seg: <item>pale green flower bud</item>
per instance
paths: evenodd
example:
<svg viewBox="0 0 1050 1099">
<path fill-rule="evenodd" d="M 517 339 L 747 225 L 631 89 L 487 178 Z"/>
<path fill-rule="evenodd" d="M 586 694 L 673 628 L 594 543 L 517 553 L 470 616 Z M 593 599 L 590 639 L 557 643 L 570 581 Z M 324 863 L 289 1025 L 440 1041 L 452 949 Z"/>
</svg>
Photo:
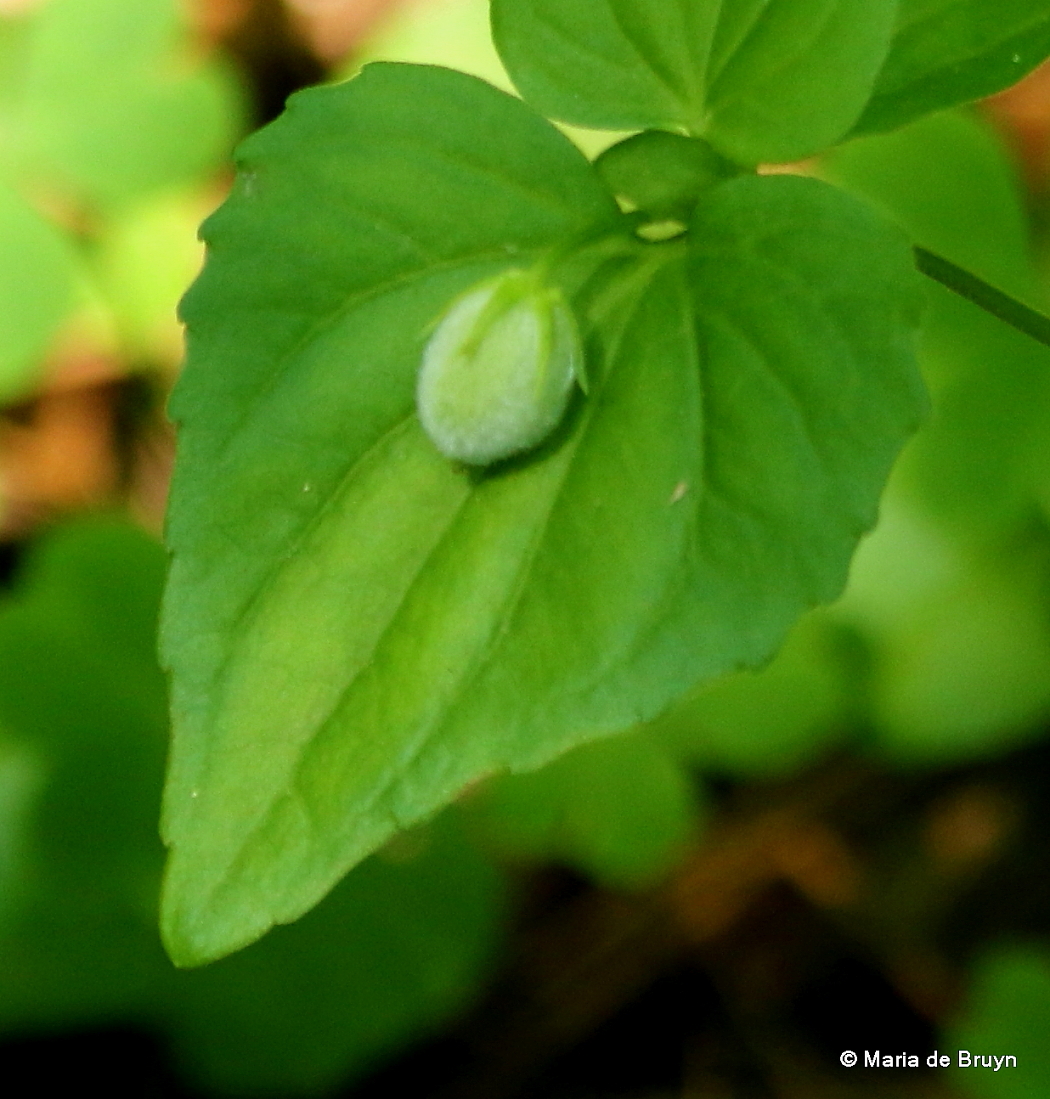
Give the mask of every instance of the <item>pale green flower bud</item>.
<svg viewBox="0 0 1050 1099">
<path fill-rule="evenodd" d="M 564 414 L 576 378 L 582 377 L 583 353 L 576 322 L 561 290 L 545 284 L 536 272 L 512 269 L 476 285 L 452 303 L 438 324 L 425 349 L 417 389 L 417 407 L 422 426 L 437 448 L 447 457 L 473 465 L 487 465 L 535 447 L 551 434 Z"/>
</svg>

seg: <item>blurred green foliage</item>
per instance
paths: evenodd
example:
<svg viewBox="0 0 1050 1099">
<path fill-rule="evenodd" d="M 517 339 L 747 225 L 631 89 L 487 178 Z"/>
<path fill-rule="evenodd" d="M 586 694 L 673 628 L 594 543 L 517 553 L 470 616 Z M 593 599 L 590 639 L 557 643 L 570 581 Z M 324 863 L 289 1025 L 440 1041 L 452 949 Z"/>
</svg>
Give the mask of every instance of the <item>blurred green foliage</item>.
<svg viewBox="0 0 1050 1099">
<path fill-rule="evenodd" d="M 448 816 L 408 836 L 352 873 L 313 913 L 239 955 L 202 971 L 176 972 L 161 949 L 156 924 L 163 851 L 156 828 L 167 734 L 165 682 L 155 660 L 155 630 L 165 559 L 158 543 L 119 520 L 94 519 L 59 528 L 41 542 L 0 613 L 0 876 L 0 1034 L 111 1022 L 137 1022 L 165 1032 L 188 1074 L 216 1093 L 247 1096 L 306 1094 L 323 1090 L 441 1019 L 472 991 L 495 949 L 502 906 L 501 877 Z"/>
<path fill-rule="evenodd" d="M 227 158 L 238 127 L 236 82 L 221 63 L 195 58 L 180 6 L 171 0 L 51 0 L 19 16 L 5 18 L 0 58 L 0 116 L 5 136 L 3 162 L 5 173 L 29 184 L 38 183 L 96 207 L 108 207 L 162 188 L 199 179 Z"/>
<path fill-rule="evenodd" d="M 77 258 L 71 243 L 62 232 L 42 218 L 16 191 L 0 179 L 0 399 L 15 396 L 42 358 L 54 333 L 71 309 L 78 270 Z"/>
<path fill-rule="evenodd" d="M 954 1082 L 964 1093 L 979 1099 L 1029 1099 L 1050 1086 L 1050 1052 L 1045 1039 L 1050 1022 L 1050 952 L 1045 944 L 1004 943 L 986 950 L 974 963 L 971 987 L 964 1010 L 944 1034 L 945 1051 L 952 1059 Z M 1004 1065 L 997 1070 L 985 1067 L 984 1058 L 1015 1056 L 1016 1067 Z M 963 1062 L 981 1057 L 981 1065 L 960 1065 L 960 1050 L 970 1054 Z"/>
<path fill-rule="evenodd" d="M 190 35 L 178 0 L 53 0 L 0 16 L 0 398 L 24 393 L 73 315 L 89 314 L 92 350 L 111 351 L 114 344 L 132 361 L 174 366 L 181 354 L 172 316 L 176 300 L 200 262 L 193 229 L 207 208 L 206 192 L 243 129 L 242 93 L 233 71 L 215 55 L 205 57 Z M 144 233 L 164 233 L 164 220 L 177 234 L 150 242 L 150 256 L 140 258 Z M 151 226 L 142 226 L 144 204 L 154 218 Z M 131 223 L 138 218 L 137 255 Z"/>
<path fill-rule="evenodd" d="M 612 888 L 636 888 L 654 884 L 672 868 L 695 837 L 703 815 L 697 787 L 675 754 L 650 736 L 629 734 L 578 747 L 537 771 L 495 778 L 467 800 L 468 819 L 487 843 L 506 856 L 567 864 Z"/>
<path fill-rule="evenodd" d="M 155 831 L 167 731 L 165 684 L 154 657 L 154 630 L 165 556 L 151 539 L 113 519 L 59 528 L 43 539 L 0 608 L 0 1029 L 7 1035 L 131 1019 L 166 1032 L 188 1075 L 221 1095 L 305 1094 L 322 1091 L 445 1018 L 476 989 L 497 948 L 505 885 L 490 855 L 567 864 L 611 887 L 641 888 L 660 880 L 703 831 L 706 810 L 697 772 L 747 779 L 791 774 L 845 747 L 906 767 L 932 769 L 994 756 L 1043 732 L 1050 712 L 1050 353 L 933 285 L 921 358 L 934 403 L 931 419 L 900 462 L 882 507 L 882 521 L 854 561 L 849 591 L 835 607 L 808 615 L 764 671 L 735 673 L 688 698 L 654 723 L 573 751 L 534 773 L 496 776 L 471 793 L 461 815 L 447 814 L 363 863 L 315 912 L 234 957 L 193 974 L 173 971 L 157 942 L 156 911 L 163 853 Z M 200 260 L 192 232 L 241 121 L 240 94 L 225 65 L 199 59 L 167 0 L 55 0 L 33 13 L 0 21 L 0 395 L 22 393 L 63 323 L 87 300 L 100 301 L 127 363 L 178 356 L 172 306 Z M 857 139 L 828 157 L 817 171 L 886 209 L 918 241 L 1038 306 L 1044 304 L 1021 188 L 997 137 L 976 115 L 963 111 L 932 116 L 890 135 Z M 1039 1095 L 1049 1075 L 1044 1036 L 1050 1016 L 1050 974 L 1044 945 L 996 948 L 978 960 L 968 1006 L 942 1038 L 952 1051 L 1014 1053 L 1020 1068 L 994 1074 L 960 1071 L 956 1084 L 977 1098 Z M 483 0 L 447 0 L 414 23 L 406 16 L 374 45 L 373 56 L 448 63 L 500 78 L 487 35 L 477 31 Z"/>
</svg>

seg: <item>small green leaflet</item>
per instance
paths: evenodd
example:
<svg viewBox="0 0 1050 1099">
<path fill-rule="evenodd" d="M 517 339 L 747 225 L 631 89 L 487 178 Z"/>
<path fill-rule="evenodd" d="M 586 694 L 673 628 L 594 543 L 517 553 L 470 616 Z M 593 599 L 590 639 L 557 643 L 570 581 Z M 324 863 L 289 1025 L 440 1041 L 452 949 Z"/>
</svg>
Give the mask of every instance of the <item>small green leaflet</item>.
<svg viewBox="0 0 1050 1099">
<path fill-rule="evenodd" d="M 908 247 L 896 230 L 860 202 L 812 179 L 744 177 L 712 188 L 686 243 L 640 244 L 581 154 L 525 105 L 473 78 L 428 66 L 372 65 L 350 83 L 299 94 L 286 115 L 245 144 L 235 193 L 205 227 L 210 259 L 185 304 L 190 359 L 172 405 L 182 430 L 168 530 L 174 556 L 161 639 L 173 675 L 174 736 L 163 827 L 171 849 L 162 923 L 170 953 L 181 964 L 199 963 L 233 950 L 309 909 L 353 865 L 400 829 L 433 813 L 486 773 L 534 769 L 563 751 L 653 716 L 702 678 L 767 659 L 802 609 L 839 593 L 857 537 L 872 524 L 886 471 L 924 409 L 911 346 L 920 301 Z M 621 242 L 598 282 L 575 299 L 592 380 L 554 436 L 535 453 L 479 474 L 442 457 L 416 422 L 413 390 L 428 326 L 466 286 L 571 240 L 604 234 Z"/>
<path fill-rule="evenodd" d="M 1050 9 L 1045 0 L 902 0 L 890 51 L 875 83 L 873 97 L 855 127 L 855 133 L 876 132 L 894 129 L 929 113 L 994 94 L 1016 83 L 1050 54 Z"/>
<path fill-rule="evenodd" d="M 620 130 L 665 129 L 705 138 L 719 153 L 741 164 L 796 160 L 823 150 L 850 129 L 866 103 L 889 42 L 898 0 L 627 0 L 492 0 L 492 26 L 498 51 L 518 90 L 533 107 L 561 121 L 591 128 Z"/>
<path fill-rule="evenodd" d="M 606 149 L 595 161 L 595 167 L 606 186 L 621 200 L 653 218 L 688 219 L 704 189 L 739 173 L 741 169 L 720 157 L 706 142 L 658 130 L 647 130 L 632 136 Z"/>
</svg>

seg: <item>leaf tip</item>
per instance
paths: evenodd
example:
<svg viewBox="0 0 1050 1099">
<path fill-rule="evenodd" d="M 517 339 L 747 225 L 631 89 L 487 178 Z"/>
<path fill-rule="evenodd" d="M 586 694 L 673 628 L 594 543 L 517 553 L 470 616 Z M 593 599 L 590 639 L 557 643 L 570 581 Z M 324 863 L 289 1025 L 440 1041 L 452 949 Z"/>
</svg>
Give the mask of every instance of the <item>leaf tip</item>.
<svg viewBox="0 0 1050 1099">
<path fill-rule="evenodd" d="M 274 924 L 274 919 L 261 910 L 239 911 L 220 903 L 213 890 L 202 890 L 198 878 L 183 871 L 181 858 L 176 848 L 170 852 L 161 895 L 160 935 L 163 945 L 174 966 L 181 969 L 195 968 L 218 960 L 247 946 L 263 936 Z"/>
</svg>

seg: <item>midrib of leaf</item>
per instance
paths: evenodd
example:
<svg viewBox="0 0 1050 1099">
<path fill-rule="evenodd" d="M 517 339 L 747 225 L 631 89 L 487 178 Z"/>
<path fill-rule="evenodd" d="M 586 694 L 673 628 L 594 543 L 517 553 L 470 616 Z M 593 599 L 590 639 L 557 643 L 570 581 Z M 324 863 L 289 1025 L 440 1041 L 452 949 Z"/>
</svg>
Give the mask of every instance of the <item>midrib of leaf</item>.
<svg viewBox="0 0 1050 1099">
<path fill-rule="evenodd" d="M 708 323 L 718 324 L 735 333 L 744 344 L 752 349 L 768 376 L 785 396 L 808 447 L 822 469 L 828 471 L 829 465 L 816 443 L 798 397 L 784 379 L 772 366 L 773 358 L 766 353 L 752 335 L 748 334 L 738 321 L 723 313 L 708 315 Z M 720 490 L 718 494 L 729 510 L 742 519 L 749 517 L 750 524 L 760 530 L 769 528 L 773 520 L 767 513 L 744 498 Z M 804 556 L 800 555 L 793 540 L 786 543 L 790 550 L 800 576 L 810 571 L 805 565 Z M 705 488 L 711 484 L 710 480 L 705 477 Z"/>
<path fill-rule="evenodd" d="M 679 29 L 681 36 L 686 42 L 686 63 L 693 79 L 689 94 L 689 101 L 698 109 L 702 109 L 706 93 L 706 72 L 714 37 L 713 30 L 716 26 L 723 0 L 715 0 L 716 9 L 706 24 L 712 33 L 706 35 L 698 34 L 694 39 L 692 26 L 681 2 L 676 4 L 676 9 L 679 19 Z M 691 6 L 692 0 L 685 0 L 684 8 Z"/>
<path fill-rule="evenodd" d="M 517 608 L 527 589 L 531 568 L 546 536 L 549 519 L 559 500 L 572 466 L 572 457 L 584 438 L 599 395 L 605 384 L 603 377 L 581 414 L 582 423 L 572 439 L 566 442 L 566 454 L 551 457 L 562 462 L 561 473 L 544 509 L 544 517 L 516 570 L 515 580 L 506 593 L 503 609 L 493 619 L 488 641 L 475 652 L 461 671 L 454 689 L 437 721 L 421 728 L 395 771 L 354 808 L 357 815 L 362 817 L 380 810 L 399 828 L 414 822 L 400 819 L 396 809 L 388 803 L 395 788 L 423 751 L 445 728 L 456 702 L 493 658 L 507 633 Z M 310 800 L 297 792 L 305 763 L 314 747 L 338 722 L 340 712 L 356 687 L 360 674 L 367 670 L 370 662 L 344 687 L 311 737 L 304 739 L 290 768 L 288 787 L 274 799 L 245 837 L 225 876 L 216 880 L 210 895 L 220 892 L 224 886 L 253 855 L 252 846 L 273 820 L 284 797 L 288 797 L 302 805 L 308 821 L 313 814 L 305 809 Z M 463 499 L 439 538 L 434 543 L 401 594 L 396 608 L 372 644 L 372 654 L 378 654 L 387 638 L 398 629 L 402 613 L 434 559 L 454 531 L 458 520 L 471 499 L 469 493 Z M 658 268 L 658 264 L 641 269 L 629 289 L 633 301 L 617 337 L 617 347 L 627 330 L 629 318 L 637 308 Z M 414 416 L 402 421 L 401 428 L 413 420 Z"/>
<path fill-rule="evenodd" d="M 734 57 L 753 35 L 770 3 L 776 0 L 769 0 L 755 7 L 752 19 L 747 23 L 742 25 L 742 33 L 738 34 L 737 40 L 725 46 L 720 52 L 720 56 L 715 60 L 713 47 L 717 39 L 717 28 L 721 23 L 726 0 L 717 0 L 717 13 L 714 24 L 715 29 L 708 67 L 704 78 L 707 93 L 706 97 L 709 103 L 712 96 L 712 89 L 716 87 L 725 70 Z"/>
<path fill-rule="evenodd" d="M 313 831 L 317 832 L 309 798 L 298 792 L 304 763 L 316 741 L 329 731 L 360 678 L 368 669 L 383 644 L 397 625 L 404 608 L 414 593 L 436 554 L 442 547 L 471 498 L 468 492 L 450 515 L 443 532 L 435 541 L 403 590 L 392 613 L 372 644 L 370 657 L 340 692 L 324 718 L 310 737 L 303 740 L 289 770 L 289 783 L 260 815 L 256 824 L 248 831 L 225 876 L 216 881 L 211 895 L 218 893 L 239 868 L 254 857 L 253 844 L 272 820 L 282 799 L 287 797 L 299 803 Z M 359 816 L 375 811 L 399 776 L 395 774 L 355 807 Z M 396 430 L 406 430 L 415 420 L 414 413 L 399 423 Z M 407 822 L 400 821 L 392 809 L 386 811 L 396 827 L 403 827 Z M 410 753 L 413 759 L 420 749 L 414 748 Z M 389 438 L 397 432 L 391 431 L 384 437 Z"/>
<path fill-rule="evenodd" d="M 820 446 L 805 415 L 805 405 L 783 375 L 773 367 L 776 356 L 767 355 L 753 335 L 745 330 L 737 319 L 721 310 L 704 309 L 702 301 L 698 299 L 693 302 L 696 317 L 715 327 L 720 326 L 733 332 L 755 352 L 767 375 L 787 397 L 793 414 L 809 449 L 830 484 L 837 484 L 839 480 L 831 463 Z M 851 363 L 856 366 L 856 354 L 840 311 L 829 308 L 825 295 L 818 292 L 789 264 L 777 261 L 763 245 L 784 235 L 782 227 L 774 227 L 769 233 L 750 242 L 745 254 L 748 268 L 764 268 L 772 274 L 778 284 L 794 286 L 797 298 L 808 300 L 810 309 L 821 316 L 840 338 L 843 347 L 850 349 Z M 705 415 L 704 464 L 705 488 L 730 511 L 742 518 L 749 514 L 751 523 L 761 529 L 769 526 L 770 517 L 747 501 L 716 487 L 708 475 L 712 467 Z M 792 542 L 791 549 L 800 576 L 810 572 Z M 700 375 L 704 391 L 704 406 L 709 406 L 708 391 L 709 382 L 706 372 L 701 369 Z M 856 535 L 860 535 L 868 528 L 866 523 L 855 521 L 850 525 Z M 709 262 L 715 257 L 707 255 L 704 261 Z"/>
<path fill-rule="evenodd" d="M 458 700 L 465 687 L 471 685 L 481 669 L 490 662 L 503 638 L 510 633 L 513 620 L 525 593 L 533 566 L 546 537 L 552 513 L 560 501 L 565 488 L 565 483 L 572 471 L 572 457 L 583 443 L 589 425 L 594 416 L 598 398 L 607 386 L 609 374 L 603 372 L 601 379 L 588 398 L 582 414 L 580 428 L 571 442 L 571 450 L 556 489 L 552 494 L 543 520 L 524 559 L 513 591 L 509 600 L 504 622 L 493 633 L 496 642 L 471 671 L 469 679 L 455 696 Z M 662 267 L 679 261 L 669 258 L 642 266 L 634 280 L 629 281 L 611 300 L 603 303 L 602 312 L 614 309 L 617 303 L 626 299 L 631 303 L 617 319 L 621 326 L 610 346 L 608 357 L 609 363 L 615 363 L 632 320 Z M 596 667 L 592 680 L 604 679 L 607 669 Z M 413 758 L 417 756 L 425 745 L 421 745 Z"/>
<path fill-rule="evenodd" d="M 723 313 L 716 314 L 708 314 L 709 322 L 723 327 L 736 335 L 741 343 L 750 348 L 764 368 L 766 374 L 786 397 L 788 405 L 810 451 L 817 460 L 820 466 L 827 469 L 827 462 L 814 437 L 810 426 L 804 414 L 802 402 L 783 376 L 772 367 L 774 356 L 769 355 L 754 335 L 746 331 L 739 321 Z"/>
<path fill-rule="evenodd" d="M 653 73 L 657 80 L 671 95 L 672 99 L 681 102 L 678 91 L 656 67 L 652 65 L 648 57 L 622 27 L 615 12 L 610 4 L 611 13 L 625 40 L 642 63 L 642 67 Z M 610 67 L 618 69 L 634 77 L 638 72 L 638 66 L 607 55 L 593 48 L 592 44 L 588 43 L 587 48 L 591 55 Z M 556 22 L 547 19 L 545 24 L 576 51 L 582 49 L 582 43 L 578 37 Z"/>
<path fill-rule="evenodd" d="M 676 74 L 665 69 L 662 58 L 650 55 L 633 37 L 622 21 L 619 10 L 615 3 L 609 3 L 609 9 L 615 23 L 623 36 L 642 63 L 671 94 L 672 98 L 676 100 L 685 114 L 691 114 L 698 89 L 679 86 Z"/>
<path fill-rule="evenodd" d="M 278 358 L 264 385 L 253 393 L 214 457 L 216 465 L 226 459 L 239 439 L 250 427 L 250 420 L 255 410 L 280 382 L 297 357 L 308 345 L 351 313 L 371 300 L 399 290 L 438 274 L 465 266 L 500 261 L 512 262 L 504 249 L 491 252 L 479 253 L 399 275 L 373 287 L 349 296 L 338 308 L 316 322 L 291 348 Z M 298 553 L 335 506 L 342 490 L 374 453 L 399 431 L 403 430 L 416 418 L 413 411 L 375 438 L 366 449 L 354 457 L 324 501 L 283 548 L 283 556 L 276 556 L 246 601 L 237 609 L 228 628 L 236 632 L 246 625 L 253 610 L 261 604 L 288 557 Z M 234 655 L 233 647 L 227 646 L 222 661 L 211 678 L 213 682 L 221 682 Z M 536 257 L 534 252 L 522 252 L 513 257 L 518 260 Z"/>
<path fill-rule="evenodd" d="M 798 271 L 789 265 L 777 262 L 770 256 L 751 252 L 751 262 L 764 266 L 778 276 L 781 282 L 795 286 L 799 299 L 807 299 L 814 311 L 820 314 L 828 325 L 835 330 L 843 346 L 849 348 L 853 357 L 852 365 L 856 367 L 855 354 L 849 334 L 838 311 L 828 308 L 828 300 L 826 296 L 817 292 L 813 285 L 803 280 Z M 805 416 L 806 402 L 798 397 L 790 387 L 785 379 L 772 368 L 772 359 L 763 356 L 769 365 L 769 374 L 781 384 L 790 398 L 809 445 L 815 458 L 828 475 L 830 480 L 837 480 L 833 475 L 833 467 L 822 451 Z"/>
<path fill-rule="evenodd" d="M 797 64 L 798 58 L 808 53 L 827 31 L 829 24 L 837 11 L 836 4 L 831 4 L 826 8 L 822 20 L 812 28 L 812 32 L 800 47 L 796 42 L 796 51 L 782 59 L 778 65 L 764 72 L 763 79 L 767 81 L 778 76 Z M 748 101 L 762 103 L 752 99 L 750 93 L 742 92 L 734 97 L 718 101 L 719 94 L 718 89 L 726 70 L 725 65 L 708 90 L 708 102 L 712 110 L 718 111 L 735 102 Z M 758 21 L 752 24 L 745 40 L 735 52 L 742 50 L 756 29 Z"/>
<path fill-rule="evenodd" d="M 766 372 L 786 395 L 795 417 L 811 452 L 826 473 L 831 474 L 831 467 L 816 438 L 805 414 L 805 403 L 794 390 L 783 375 L 774 368 L 775 355 L 771 356 L 761 347 L 754 335 L 748 334 L 738 322 L 730 317 L 723 316 L 723 321 L 732 327 L 746 344 L 754 349 L 759 358 L 766 366 Z M 781 283 L 795 284 L 799 291 L 799 298 L 807 298 L 814 309 L 837 329 L 844 345 L 850 346 L 839 319 L 832 317 L 824 306 L 824 298 L 813 291 L 812 286 L 801 279 L 797 272 L 785 265 L 778 264 L 767 257 L 752 256 L 752 262 L 758 261 L 757 266 L 764 266 L 778 276 Z"/>
<path fill-rule="evenodd" d="M 700 390 L 700 402 L 704 411 L 701 441 L 703 452 L 701 498 L 707 497 L 754 528 L 764 530 L 769 525 L 769 516 L 746 497 L 742 498 L 716 483 L 715 472 L 719 464 L 713 449 L 714 433 L 709 429 L 707 410 L 713 406 L 710 372 L 706 369 L 701 355 L 698 361 L 697 377 Z M 750 337 L 740 329 L 739 325 L 720 312 L 705 311 L 693 295 L 687 295 L 687 305 L 691 310 L 695 329 L 701 321 L 715 328 L 720 324 L 740 334 L 749 345 L 755 346 Z M 699 530 L 701 508 L 693 510 L 693 526 L 696 532 L 694 547 L 697 558 L 706 557 Z M 701 343 L 697 337 L 698 350 Z M 752 255 L 748 259 L 758 258 Z"/>
<path fill-rule="evenodd" d="M 740 500 L 723 487 L 716 484 L 714 471 L 717 467 L 713 449 L 713 433 L 707 429 L 706 409 L 713 404 L 710 376 L 701 363 L 698 372 L 701 402 L 705 412 L 702 434 L 703 460 L 702 468 L 701 501 L 706 497 L 720 504 L 726 510 L 746 520 L 750 525 L 763 528 L 768 524 L 768 517 L 747 499 Z M 694 525 L 697 535 L 694 546 L 697 557 L 707 556 L 701 551 L 702 543 L 699 535 L 700 509 L 696 508 Z"/>
<path fill-rule="evenodd" d="M 273 583 L 278 578 L 289 559 L 299 553 L 310 537 L 329 515 L 341 498 L 341 493 L 356 474 L 388 443 L 412 424 L 416 414 L 410 413 L 380 434 L 371 444 L 355 457 L 344 473 L 340 475 L 332 491 L 286 546 L 284 557 L 276 555 L 250 596 L 234 615 L 227 628 L 232 633 L 241 633 L 243 628 L 249 627 L 252 614 L 263 605 Z M 236 654 L 235 646 L 227 646 L 222 659 L 212 676 L 213 682 L 222 683 Z M 221 708 L 222 700 L 221 695 L 212 706 L 212 713 Z"/>
<path fill-rule="evenodd" d="M 691 506 L 687 498 L 695 489 L 687 484 L 686 497 L 671 506 L 682 504 L 689 510 L 683 542 L 694 559 L 701 558 L 701 506 L 705 496 L 709 495 L 708 484 L 710 461 L 711 434 L 707 429 L 708 392 L 709 380 L 704 370 L 697 324 L 697 310 L 690 290 L 686 256 L 673 262 L 677 269 L 675 283 L 682 330 L 682 339 L 692 358 L 690 376 L 693 381 L 693 392 L 700 415 L 698 444 L 701 449 L 700 479 L 696 506 Z M 620 655 L 619 661 L 601 670 L 601 674 L 593 677 L 594 683 L 616 672 L 617 667 L 627 666 L 637 653 L 646 649 L 660 629 L 670 610 L 692 578 L 686 575 L 688 570 L 683 570 L 669 578 L 660 599 L 654 602 L 648 622 L 637 630 L 631 650 Z"/>
</svg>

